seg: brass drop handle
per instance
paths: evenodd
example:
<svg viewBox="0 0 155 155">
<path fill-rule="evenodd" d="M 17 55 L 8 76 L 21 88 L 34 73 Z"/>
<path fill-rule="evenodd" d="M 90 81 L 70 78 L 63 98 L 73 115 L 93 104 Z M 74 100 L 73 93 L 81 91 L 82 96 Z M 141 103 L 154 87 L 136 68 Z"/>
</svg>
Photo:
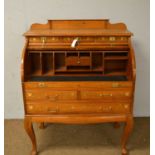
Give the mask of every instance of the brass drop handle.
<svg viewBox="0 0 155 155">
<path fill-rule="evenodd" d="M 109 40 L 111 41 L 115 41 L 117 39 L 114 37 L 110 37 Z"/>
<path fill-rule="evenodd" d="M 125 95 L 127 97 L 131 94 L 128 92 L 126 92 Z"/>
<path fill-rule="evenodd" d="M 78 36 L 77 38 L 76 38 L 72 41 L 71 46 L 73 48 L 75 48 L 79 40 Z"/>
<path fill-rule="evenodd" d="M 33 39 L 32 37 L 32 41 L 36 41 L 36 40 L 35 36 Z"/>
<path fill-rule="evenodd" d="M 113 96 L 113 94 L 99 94 L 99 96 Z"/>
<path fill-rule="evenodd" d="M 112 86 L 114 88 L 116 88 L 120 86 L 119 83 L 113 83 Z"/>
<path fill-rule="evenodd" d="M 114 96 L 111 94 L 103 94 L 103 96 Z"/>
<path fill-rule="evenodd" d="M 37 85 L 40 87 L 45 87 L 45 83 L 41 82 Z"/>
<path fill-rule="evenodd" d="M 48 99 L 52 101 L 56 100 L 59 95 L 57 94 L 54 96 L 47 96 Z"/>
<path fill-rule="evenodd" d="M 51 38 L 53 42 L 54 41 L 57 39 L 54 37 Z"/>
<path fill-rule="evenodd" d="M 48 109 L 48 112 L 52 113 L 56 113 L 57 111 L 57 109 Z"/>
<path fill-rule="evenodd" d="M 78 64 L 80 64 L 80 61 L 77 61 Z"/>
<path fill-rule="evenodd" d="M 27 93 L 27 96 L 30 97 L 32 96 L 32 93 Z"/>
</svg>

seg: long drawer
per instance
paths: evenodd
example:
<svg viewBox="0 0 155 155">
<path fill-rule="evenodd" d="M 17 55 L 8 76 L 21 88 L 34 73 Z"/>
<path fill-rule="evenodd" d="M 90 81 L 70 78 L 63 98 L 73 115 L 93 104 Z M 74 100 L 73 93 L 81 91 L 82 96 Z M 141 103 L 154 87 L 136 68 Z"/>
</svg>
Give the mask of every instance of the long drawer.
<svg viewBox="0 0 155 155">
<path fill-rule="evenodd" d="M 23 83 L 24 89 L 43 88 L 41 89 L 45 88 L 49 88 L 54 89 L 59 88 L 68 90 L 80 88 L 88 89 L 86 88 L 99 89 L 113 89 L 115 90 L 125 88 L 130 88 L 130 90 L 133 86 L 133 83 L 128 81 L 129 82 L 107 82 L 109 81 L 105 82 L 99 81 L 95 82 L 93 81 L 89 82 L 85 81 L 75 82 L 76 81 L 68 82 L 62 82 L 58 81 L 60 82 L 54 81 L 56 82 L 25 82 Z"/>
<path fill-rule="evenodd" d="M 71 103 L 73 104 L 67 103 L 51 103 L 41 104 L 43 103 L 35 104 L 33 103 L 26 105 L 26 108 L 27 114 L 67 114 L 71 113 L 73 114 L 80 113 L 82 114 L 103 113 L 117 114 L 124 113 L 129 113 L 130 111 L 130 103 L 124 102 L 119 102 L 117 103 L 81 103 Z"/>
</svg>

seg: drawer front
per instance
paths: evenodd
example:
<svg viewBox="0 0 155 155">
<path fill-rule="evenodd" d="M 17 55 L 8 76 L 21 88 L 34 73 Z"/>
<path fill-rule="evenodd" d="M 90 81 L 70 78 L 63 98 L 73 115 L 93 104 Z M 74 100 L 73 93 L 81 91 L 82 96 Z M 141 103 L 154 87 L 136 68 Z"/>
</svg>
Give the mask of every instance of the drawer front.
<svg viewBox="0 0 155 155">
<path fill-rule="evenodd" d="M 102 111 L 102 105 L 100 104 L 96 104 L 90 103 L 92 104 L 86 103 L 76 103 L 72 104 L 65 103 L 61 104 L 59 106 L 59 113 L 63 114 L 68 113 L 101 113 Z"/>
<path fill-rule="evenodd" d="M 90 58 L 88 57 L 67 57 L 66 60 L 66 65 L 69 66 L 90 66 Z"/>
<path fill-rule="evenodd" d="M 42 90 L 26 90 L 25 92 L 25 96 L 26 100 L 47 100 L 52 101 L 67 100 L 76 100 L 77 98 L 77 92 L 75 91 L 55 91 L 48 89 L 44 90 L 40 89 Z"/>
<path fill-rule="evenodd" d="M 44 104 L 38 103 L 40 104 L 32 104 L 34 103 L 26 105 L 26 108 L 27 114 L 90 114 L 101 113 L 118 114 L 122 114 L 129 113 L 130 111 L 130 104 L 128 103 L 72 103 L 74 104 L 68 103 L 48 103 Z"/>
<path fill-rule="evenodd" d="M 79 65 L 84 66 L 90 66 L 90 57 L 85 57 L 87 56 L 83 57 L 80 57 L 79 61 Z"/>
<path fill-rule="evenodd" d="M 66 113 L 82 113 L 80 114 L 89 113 L 87 114 L 96 113 L 109 113 L 113 114 L 128 113 L 130 112 L 130 107 L 129 103 L 102 103 L 104 104 L 100 103 L 90 103 L 74 104 L 69 104 L 65 103 L 67 104 L 60 104 L 59 107 L 59 113 L 65 114 Z"/>
<path fill-rule="evenodd" d="M 71 57 L 67 57 L 66 60 L 66 65 L 69 66 L 75 66 L 79 65 L 79 61 L 78 57 L 70 56 Z"/>
<path fill-rule="evenodd" d="M 42 88 L 49 88 L 54 89 L 59 88 L 63 89 L 64 88 L 66 90 L 71 90 L 79 88 L 83 89 L 87 88 L 92 89 L 90 88 L 95 89 L 113 89 L 115 90 L 124 88 L 128 88 L 132 89 L 133 85 L 133 83 L 131 82 L 106 82 L 108 81 L 104 82 L 100 81 L 94 82 L 95 81 L 87 82 L 77 82 L 73 81 L 75 82 L 24 82 L 23 84 L 25 89 Z"/>
<path fill-rule="evenodd" d="M 78 82 L 60 82 L 56 81 L 54 82 L 25 82 L 23 83 L 24 89 L 42 89 L 46 91 L 45 89 L 49 88 L 54 90 L 58 89 L 65 90 L 74 90 L 78 88 Z"/>
<path fill-rule="evenodd" d="M 114 90 L 123 89 L 125 88 L 132 89 L 133 85 L 132 82 L 117 82 L 109 81 L 103 82 L 100 81 L 96 82 L 82 82 L 79 84 L 82 90 L 83 89 L 88 89 L 86 88 L 91 89 L 101 89 L 105 90 L 109 89 Z"/>
<path fill-rule="evenodd" d="M 127 91 L 81 91 L 81 99 L 130 99 L 131 97 L 131 91 L 125 90 Z"/>
</svg>

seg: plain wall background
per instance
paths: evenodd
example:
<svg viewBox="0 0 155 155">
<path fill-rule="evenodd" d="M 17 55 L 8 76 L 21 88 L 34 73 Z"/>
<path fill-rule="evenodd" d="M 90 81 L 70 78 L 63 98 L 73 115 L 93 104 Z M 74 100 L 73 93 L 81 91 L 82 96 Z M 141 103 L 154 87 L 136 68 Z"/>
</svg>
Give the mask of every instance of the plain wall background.
<svg viewBox="0 0 155 155">
<path fill-rule="evenodd" d="M 21 35 L 26 31 L 27 31 L 32 23 L 46 23 L 48 19 L 97 19 L 102 18 L 100 19 L 108 18 L 112 23 L 119 22 L 123 22 L 127 25 L 129 30 L 134 33 L 133 39 L 133 43 L 135 51 L 137 68 L 137 73 L 136 88 L 135 97 L 134 114 L 137 116 L 149 116 L 150 105 L 149 96 L 149 82 L 150 78 L 149 65 L 150 52 L 149 45 L 149 30 L 150 26 L 149 15 L 149 0 L 5 0 L 5 118 L 23 118 L 24 114 L 22 96 L 21 90 L 20 73 L 20 64 L 21 52 L 24 45 L 24 37 Z"/>
</svg>

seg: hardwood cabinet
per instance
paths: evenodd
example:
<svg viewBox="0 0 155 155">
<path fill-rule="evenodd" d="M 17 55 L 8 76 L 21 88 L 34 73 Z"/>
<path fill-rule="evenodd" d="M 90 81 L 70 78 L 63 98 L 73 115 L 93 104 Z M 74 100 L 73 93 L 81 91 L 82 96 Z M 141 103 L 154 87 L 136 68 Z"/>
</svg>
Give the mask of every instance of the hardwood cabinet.
<svg viewBox="0 0 155 155">
<path fill-rule="evenodd" d="M 83 124 L 95 123 L 114 122 L 125 122 L 125 126 L 121 144 L 122 146 L 122 155 L 127 154 L 126 143 L 133 126 L 133 107 L 136 71 L 134 52 L 131 42 L 132 33 L 128 31 L 126 25 L 122 23 L 111 24 L 108 20 L 48 20 L 48 24 L 32 24 L 30 30 L 24 34 L 26 41 L 22 54 L 21 67 L 21 74 L 25 114 L 25 128 L 32 142 L 32 155 L 37 154 L 37 149 L 35 135 L 32 124 L 33 122 L 44 123 L 60 123 Z"/>
</svg>

